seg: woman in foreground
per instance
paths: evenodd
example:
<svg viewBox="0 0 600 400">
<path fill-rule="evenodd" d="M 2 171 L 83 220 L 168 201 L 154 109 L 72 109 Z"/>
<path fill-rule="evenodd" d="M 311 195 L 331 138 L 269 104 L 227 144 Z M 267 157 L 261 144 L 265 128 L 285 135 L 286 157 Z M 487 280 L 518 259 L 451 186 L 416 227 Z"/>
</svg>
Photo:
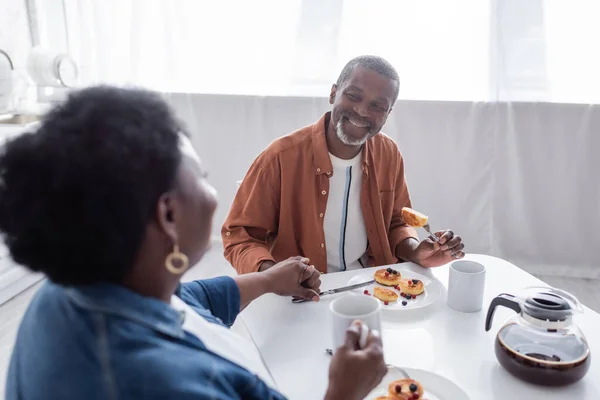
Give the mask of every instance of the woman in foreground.
<svg viewBox="0 0 600 400">
<path fill-rule="evenodd" d="M 319 274 L 305 259 L 292 258 L 265 272 L 229 278 L 225 277 L 180 284 L 181 275 L 200 260 L 208 247 L 213 215 L 217 204 L 214 190 L 209 184 L 198 157 L 162 98 L 149 92 L 96 86 L 76 93 L 48 114 L 37 132 L 24 135 L 7 144 L 0 157 L 0 230 L 14 260 L 34 271 L 44 272 L 49 279 L 36 295 L 22 320 L 9 368 L 6 396 L 7 400 L 70 399 L 283 399 L 265 366 L 245 339 L 228 330 L 240 311 L 254 299 L 268 292 L 318 300 Z M 386 371 L 378 333 L 371 333 L 366 349 L 358 349 L 359 326 L 355 323 L 347 332 L 346 342 L 331 361 L 326 399 L 361 399 L 382 380 Z"/>
</svg>

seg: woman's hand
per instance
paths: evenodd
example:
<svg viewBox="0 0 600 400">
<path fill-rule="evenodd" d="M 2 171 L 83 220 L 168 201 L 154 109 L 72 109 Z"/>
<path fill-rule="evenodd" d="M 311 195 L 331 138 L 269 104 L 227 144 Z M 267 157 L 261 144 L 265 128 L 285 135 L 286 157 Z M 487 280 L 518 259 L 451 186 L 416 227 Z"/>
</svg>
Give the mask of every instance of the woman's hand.
<svg viewBox="0 0 600 400">
<path fill-rule="evenodd" d="M 309 259 L 297 256 L 278 263 L 261 273 L 268 278 L 270 292 L 283 296 L 290 296 L 317 301 L 319 300 L 320 286 L 321 282 L 319 273 L 314 266 L 309 265 Z"/>
<path fill-rule="evenodd" d="M 329 384 L 325 400 L 358 400 L 363 399 L 380 383 L 388 371 L 384 361 L 381 338 L 378 331 L 370 331 L 367 340 L 367 345 L 362 349 L 358 348 L 361 328 L 361 321 L 355 321 L 346 332 L 345 343 L 337 349 L 332 359 L 329 370 Z"/>
</svg>

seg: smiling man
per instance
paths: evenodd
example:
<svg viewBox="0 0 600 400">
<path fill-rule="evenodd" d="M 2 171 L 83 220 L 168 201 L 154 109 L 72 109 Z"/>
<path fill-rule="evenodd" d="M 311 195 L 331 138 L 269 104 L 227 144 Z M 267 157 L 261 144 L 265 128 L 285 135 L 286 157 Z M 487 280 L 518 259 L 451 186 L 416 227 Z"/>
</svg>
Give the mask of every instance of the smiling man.
<svg viewBox="0 0 600 400">
<path fill-rule="evenodd" d="M 329 98 L 332 110 L 315 123 L 274 141 L 253 163 L 243 180 L 222 230 L 225 256 L 240 274 L 268 269 L 277 262 L 298 255 L 309 258 L 320 272 L 332 272 L 411 261 L 426 267 L 440 266 L 464 256 L 462 239 L 449 230 L 434 232 L 442 244 L 427 239 L 419 241 L 415 230 L 405 224 L 401 217 L 401 208 L 412 206 L 405 179 L 403 157 L 394 141 L 380 132 L 399 94 L 399 77 L 394 68 L 384 59 L 374 56 L 360 56 L 347 63 L 331 90 Z"/>
</svg>

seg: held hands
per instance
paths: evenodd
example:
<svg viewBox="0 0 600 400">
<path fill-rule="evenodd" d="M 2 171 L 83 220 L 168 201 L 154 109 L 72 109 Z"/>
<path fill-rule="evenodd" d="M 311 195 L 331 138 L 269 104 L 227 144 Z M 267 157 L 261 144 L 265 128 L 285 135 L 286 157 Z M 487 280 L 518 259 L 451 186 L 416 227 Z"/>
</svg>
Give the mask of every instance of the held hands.
<svg viewBox="0 0 600 400">
<path fill-rule="evenodd" d="M 298 256 L 287 259 L 274 265 L 262 273 L 266 275 L 272 292 L 282 296 L 292 296 L 309 300 L 318 301 L 319 297 L 321 280 L 319 271 L 316 270 L 314 266 L 309 265 L 309 259 Z"/>
<path fill-rule="evenodd" d="M 375 330 L 370 331 L 364 348 L 360 349 L 359 342 L 361 327 L 361 321 L 354 321 L 346 332 L 345 343 L 337 349 L 332 359 L 329 370 L 329 386 L 325 400 L 343 400 L 363 399 L 380 383 L 388 371 L 384 361 L 381 338 L 379 332 Z"/>
<path fill-rule="evenodd" d="M 436 232 L 433 234 L 441 240 L 439 244 L 429 237 L 419 243 L 415 251 L 414 257 L 416 262 L 423 267 L 435 267 L 444 265 L 450 262 L 464 257 L 465 253 L 463 252 L 464 244 L 461 237 L 455 234 L 450 230 Z"/>
</svg>

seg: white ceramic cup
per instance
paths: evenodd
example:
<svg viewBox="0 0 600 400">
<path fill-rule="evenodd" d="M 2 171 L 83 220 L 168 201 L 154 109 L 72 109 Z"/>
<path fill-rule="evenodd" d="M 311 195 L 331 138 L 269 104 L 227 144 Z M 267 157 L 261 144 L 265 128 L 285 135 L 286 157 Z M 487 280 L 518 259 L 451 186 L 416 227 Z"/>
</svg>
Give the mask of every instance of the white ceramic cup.
<svg viewBox="0 0 600 400">
<path fill-rule="evenodd" d="M 333 340 L 333 352 L 344 343 L 346 331 L 353 321 L 358 320 L 363 321 L 363 326 L 359 343 L 360 348 L 365 347 L 367 336 L 370 330 L 378 330 L 381 335 L 381 303 L 373 297 L 348 294 L 334 300 L 330 305 L 330 309 L 332 316 Z"/>
<path fill-rule="evenodd" d="M 486 269 L 484 265 L 473 261 L 463 260 L 450 263 L 449 283 L 448 288 L 447 305 L 451 308 L 458 311 L 467 313 L 480 311 L 482 307 L 485 284 L 485 279 Z"/>
</svg>

